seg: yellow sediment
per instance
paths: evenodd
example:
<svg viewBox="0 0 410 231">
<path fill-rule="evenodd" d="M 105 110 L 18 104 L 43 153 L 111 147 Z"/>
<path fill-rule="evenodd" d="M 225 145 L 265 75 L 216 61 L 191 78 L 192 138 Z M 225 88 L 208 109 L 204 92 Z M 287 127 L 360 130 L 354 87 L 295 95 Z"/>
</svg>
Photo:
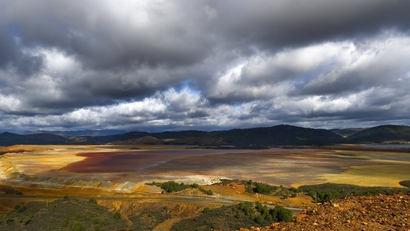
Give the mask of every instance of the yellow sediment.
<svg viewBox="0 0 410 231">
<path fill-rule="evenodd" d="M 72 163 L 83 160 L 87 157 L 77 155 L 78 153 L 96 150 L 99 152 L 110 152 L 115 150 L 113 149 L 104 148 L 104 146 L 82 145 L 75 146 L 73 145 L 49 145 L 45 146 L 25 145 L 15 145 L 1 150 L 8 153 L 2 155 L 0 161 L 0 170 L 0 174 L 6 172 L 4 165 L 13 166 L 13 171 L 30 175 L 35 175 L 44 172 L 60 169 Z M 10 169 L 6 170 L 10 173 Z"/>
<path fill-rule="evenodd" d="M 410 163 L 403 163 L 399 164 L 397 163 L 395 164 L 385 164 L 362 166 L 353 166 L 349 167 L 347 171 L 339 174 L 325 174 L 322 176 L 326 182 L 335 183 L 347 184 L 351 184 L 363 186 L 380 186 L 399 187 L 403 187 L 398 183 L 401 181 L 410 179 Z"/>
</svg>

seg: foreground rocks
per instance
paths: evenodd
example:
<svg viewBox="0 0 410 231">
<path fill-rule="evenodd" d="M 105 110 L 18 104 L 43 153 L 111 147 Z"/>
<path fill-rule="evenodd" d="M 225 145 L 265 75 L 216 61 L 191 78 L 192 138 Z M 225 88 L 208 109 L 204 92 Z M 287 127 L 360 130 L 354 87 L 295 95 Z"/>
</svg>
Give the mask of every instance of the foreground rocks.
<svg viewBox="0 0 410 231">
<path fill-rule="evenodd" d="M 253 227 L 250 229 L 241 229 L 244 230 L 260 231 L 283 230 L 321 230 L 325 231 L 358 230 L 362 231 L 367 230 L 391 230 L 410 231 L 410 195 L 397 194 L 397 195 L 388 196 L 384 195 L 364 197 L 353 197 L 343 200 L 337 200 L 319 205 L 318 207 L 305 210 L 293 221 L 288 223 L 275 223 L 267 227 Z"/>
</svg>

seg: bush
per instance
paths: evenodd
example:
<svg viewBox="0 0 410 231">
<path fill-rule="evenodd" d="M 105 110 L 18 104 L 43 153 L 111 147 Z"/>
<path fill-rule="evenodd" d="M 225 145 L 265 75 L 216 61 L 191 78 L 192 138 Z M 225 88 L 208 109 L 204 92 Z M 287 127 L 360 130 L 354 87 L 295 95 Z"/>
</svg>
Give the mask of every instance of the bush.
<svg viewBox="0 0 410 231">
<path fill-rule="evenodd" d="M 3 216 L 3 220 L 5 224 L 9 223 L 11 220 L 11 218 L 7 215 L 9 214 L 4 214 Z"/>
<path fill-rule="evenodd" d="M 99 224 L 99 219 L 95 217 L 96 218 L 93 218 L 92 222 L 94 223 L 92 224 L 96 224 L 94 225 Z"/>
<path fill-rule="evenodd" d="M 26 209 L 27 211 L 27 207 L 25 206 L 16 205 L 14 209 L 14 211 L 18 212 L 16 213 L 21 213 L 25 211 Z"/>
<path fill-rule="evenodd" d="M 62 222 L 61 226 L 63 227 L 67 227 L 69 223 L 67 218 L 65 218 Z"/>
<path fill-rule="evenodd" d="M 86 227 L 80 222 L 77 221 L 73 223 L 71 229 L 74 231 L 85 231 L 86 229 Z"/>
<path fill-rule="evenodd" d="M 198 188 L 200 186 L 196 183 L 194 183 L 190 186 L 193 188 Z"/>
<path fill-rule="evenodd" d="M 288 222 L 292 220 L 292 215 L 293 217 L 292 211 L 281 206 L 275 206 L 275 207 L 272 211 L 271 209 L 271 214 L 274 220 L 277 221 L 283 221 Z"/>
<path fill-rule="evenodd" d="M 203 209 L 202 213 L 206 213 L 210 212 L 210 209 L 207 207 Z"/>
<path fill-rule="evenodd" d="M 262 224 L 263 223 L 265 219 L 264 220 L 263 216 L 258 216 L 255 218 L 255 222 L 259 224 Z"/>
<path fill-rule="evenodd" d="M 90 198 L 89 201 L 89 203 L 97 204 L 97 200 L 93 198 Z"/>
<path fill-rule="evenodd" d="M 277 187 L 271 186 L 267 184 L 255 182 L 255 187 L 253 191 L 257 193 L 266 194 L 267 194 L 271 193 L 277 189 Z"/>
<path fill-rule="evenodd" d="M 167 181 L 169 182 L 164 182 L 161 186 L 161 188 L 165 190 L 167 192 L 173 192 L 178 190 L 179 186 L 179 184 L 173 181 Z"/>
<path fill-rule="evenodd" d="M 119 212 L 115 212 L 114 217 L 114 219 L 121 219 L 121 214 Z"/>
</svg>

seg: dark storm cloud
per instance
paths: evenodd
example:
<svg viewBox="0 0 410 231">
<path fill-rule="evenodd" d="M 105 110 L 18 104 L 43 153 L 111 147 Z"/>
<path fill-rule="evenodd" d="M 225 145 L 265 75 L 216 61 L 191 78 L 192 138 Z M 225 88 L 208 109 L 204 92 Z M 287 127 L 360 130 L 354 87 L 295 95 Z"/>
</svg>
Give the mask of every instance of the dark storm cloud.
<svg viewBox="0 0 410 231">
<path fill-rule="evenodd" d="M 402 121 L 404 117 L 397 115 L 409 109 L 410 61 L 410 2 L 403 0 L 386 1 L 380 0 L 346 1 L 302 0 L 254 1 L 235 0 L 179 1 L 67 1 L 41 0 L 35 2 L 0 0 L 0 126 L 44 127 L 60 129 L 78 127 L 90 129 L 105 127 L 112 129 L 127 129 L 141 126 L 147 129 L 166 128 L 172 129 L 262 126 L 281 123 L 292 123 L 305 126 L 323 124 L 331 126 L 345 120 L 356 122 L 365 119 L 377 121 Z"/>
<path fill-rule="evenodd" d="M 5 25 L 1 25 L 0 30 L 0 37 L 1 41 L 0 46 L 0 68 L 5 68 L 11 61 L 16 59 L 18 56 L 18 51 L 14 41 L 9 31 L 8 32 L 6 27 L 5 29 Z"/>
<path fill-rule="evenodd" d="M 171 65 L 189 65 L 202 59 L 208 53 L 206 37 L 197 32 L 195 27 L 199 17 L 195 17 L 190 5 L 184 7 L 174 3 L 148 4 L 132 4 L 125 2 L 116 4 L 97 1 L 49 1 L 43 0 L 29 6 L 25 4 L 10 2 L 7 13 L 17 29 L 22 43 L 28 46 L 39 46 L 55 47 L 75 56 L 87 67 L 95 69 L 106 69 L 127 67 L 133 65 L 144 64 L 155 66 L 162 64 Z M 187 22 L 194 20 L 192 24 Z"/>
<path fill-rule="evenodd" d="M 13 37 L 14 30 L 12 26 L 7 27 L 7 25 L 2 25 L 0 28 L 0 68 L 3 69 L 10 68 L 17 72 L 20 76 L 28 76 L 39 72 L 43 64 L 43 60 L 41 56 L 26 54 L 23 53 Z"/>
<path fill-rule="evenodd" d="M 221 30 L 228 28 L 229 35 L 248 46 L 260 45 L 263 49 L 280 49 L 284 46 L 302 46 L 326 40 L 345 39 L 349 39 L 353 37 L 365 37 L 376 34 L 383 29 L 392 29 L 409 32 L 410 26 L 410 17 L 407 10 L 410 6 L 410 2 L 402 0 L 396 1 L 371 0 L 359 1 L 350 0 L 346 1 L 329 1 L 317 0 L 309 1 L 291 0 L 289 1 L 261 1 L 257 2 L 241 1 L 222 1 L 220 10 L 221 10 L 222 23 L 218 24 Z M 235 7 L 231 6 L 235 3 Z"/>
<path fill-rule="evenodd" d="M 209 116 L 209 113 L 205 111 L 199 110 L 195 110 L 197 111 L 190 112 L 188 113 L 188 117 L 191 118 L 200 118 L 204 117 Z"/>
</svg>

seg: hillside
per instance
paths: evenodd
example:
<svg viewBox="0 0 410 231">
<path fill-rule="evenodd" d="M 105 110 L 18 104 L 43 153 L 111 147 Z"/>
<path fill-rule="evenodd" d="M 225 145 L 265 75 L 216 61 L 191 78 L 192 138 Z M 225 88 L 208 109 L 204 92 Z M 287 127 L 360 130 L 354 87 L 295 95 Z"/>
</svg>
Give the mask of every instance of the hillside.
<svg viewBox="0 0 410 231">
<path fill-rule="evenodd" d="M 410 195 L 397 194 L 389 196 L 385 195 L 371 196 L 366 197 L 362 196 L 358 197 L 354 196 L 347 199 L 333 201 L 322 204 L 315 208 L 308 209 L 304 211 L 298 216 L 294 222 L 282 223 L 275 223 L 261 228 L 241 229 L 244 231 L 250 230 L 254 231 L 295 230 L 314 230 L 333 231 L 356 230 L 401 230 L 406 231 L 410 229 L 408 214 L 410 214 Z"/>
<path fill-rule="evenodd" d="M 122 141 L 118 141 L 110 143 L 110 144 L 119 145 L 123 144 L 130 145 L 159 145 L 163 144 L 163 142 L 152 136 L 144 136 L 144 137 L 133 139 Z"/>
<path fill-rule="evenodd" d="M 331 131 L 344 137 L 345 137 L 345 138 L 355 134 L 366 129 L 367 128 L 347 128 L 343 129 L 333 129 L 329 130 Z"/>
<path fill-rule="evenodd" d="M 348 137 L 348 141 L 352 143 L 405 143 L 410 142 L 410 127 L 408 126 L 386 125 L 370 128 L 369 128 Z"/>
<path fill-rule="evenodd" d="M 59 143 L 68 143 L 69 141 L 69 139 L 63 136 L 47 133 L 35 133 L 37 134 L 33 134 L 25 135 L 25 137 L 34 139 L 46 141 L 50 142 L 50 144 Z"/>
<path fill-rule="evenodd" d="M 56 230 L 124 230 L 127 226 L 127 222 L 121 219 L 121 215 L 111 213 L 104 207 L 97 204 L 95 200 L 90 199 L 88 202 L 75 199 L 66 199 L 58 200 L 48 203 L 30 203 L 26 205 L 17 205 L 12 211 L 2 215 L 0 221 L 0 230 Z"/>
<path fill-rule="evenodd" d="M 326 145 L 330 144 L 343 143 L 344 141 L 343 137 L 325 129 L 317 129 L 305 128 L 287 125 L 277 125 L 279 126 L 245 129 L 237 129 L 220 132 L 217 136 L 219 137 L 227 144 L 244 147 L 249 146 L 264 146 L 287 145 Z"/>
</svg>

